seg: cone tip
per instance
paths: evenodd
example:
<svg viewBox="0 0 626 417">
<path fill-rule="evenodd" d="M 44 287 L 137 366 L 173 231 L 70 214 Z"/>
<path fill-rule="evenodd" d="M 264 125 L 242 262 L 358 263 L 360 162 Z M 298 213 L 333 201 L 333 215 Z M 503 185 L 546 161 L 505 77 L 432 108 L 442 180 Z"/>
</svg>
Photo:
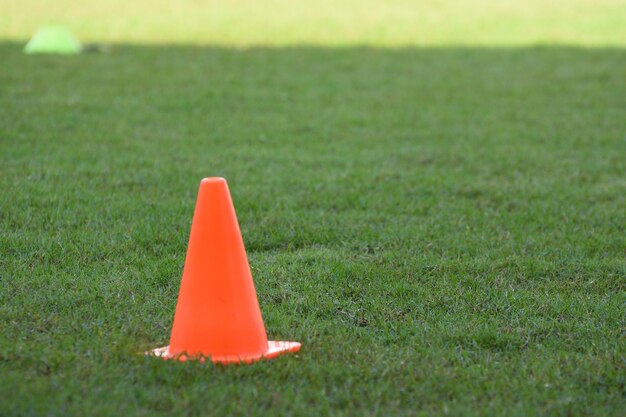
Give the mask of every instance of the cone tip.
<svg viewBox="0 0 626 417">
<path fill-rule="evenodd" d="M 220 177 L 206 177 L 201 180 L 201 184 L 213 184 L 226 183 L 226 181 L 224 178 Z"/>
</svg>

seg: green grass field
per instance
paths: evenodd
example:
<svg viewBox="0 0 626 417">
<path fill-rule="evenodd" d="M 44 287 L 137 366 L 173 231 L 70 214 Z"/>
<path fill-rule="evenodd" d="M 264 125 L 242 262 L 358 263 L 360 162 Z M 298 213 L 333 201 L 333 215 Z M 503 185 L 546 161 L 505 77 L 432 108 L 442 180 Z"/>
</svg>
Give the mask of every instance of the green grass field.
<svg viewBox="0 0 626 417">
<path fill-rule="evenodd" d="M 373 2 L 310 2 L 294 8 L 284 1 L 244 2 L 151 7 L 149 2 L 56 2 L 54 11 L 32 1 L 0 3 L 0 63 L 0 416 L 412 415 L 621 416 L 626 406 L 626 233 L 626 24 L 626 7 L 618 1 L 524 2 L 434 2 L 417 7 L 401 0 L 385 7 Z M 303 342 L 301 353 L 247 366 L 169 363 L 141 353 L 168 342 L 199 180 L 207 176 L 224 176 L 229 180 L 269 337 Z M 21 50 L 30 33 L 49 20 L 67 24 L 83 40 L 109 44 L 108 52 L 69 57 L 24 55 Z"/>
</svg>

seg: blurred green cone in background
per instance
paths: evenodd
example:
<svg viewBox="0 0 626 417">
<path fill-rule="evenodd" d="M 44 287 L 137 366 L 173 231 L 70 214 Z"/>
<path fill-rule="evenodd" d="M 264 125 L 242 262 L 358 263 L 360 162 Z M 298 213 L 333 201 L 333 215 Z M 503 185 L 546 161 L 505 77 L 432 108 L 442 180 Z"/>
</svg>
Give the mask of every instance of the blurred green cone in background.
<svg viewBox="0 0 626 417">
<path fill-rule="evenodd" d="M 80 53 L 82 48 L 80 42 L 72 35 L 70 31 L 63 27 L 57 26 L 47 26 L 39 29 L 24 48 L 24 52 L 28 54 L 76 54 Z"/>
</svg>

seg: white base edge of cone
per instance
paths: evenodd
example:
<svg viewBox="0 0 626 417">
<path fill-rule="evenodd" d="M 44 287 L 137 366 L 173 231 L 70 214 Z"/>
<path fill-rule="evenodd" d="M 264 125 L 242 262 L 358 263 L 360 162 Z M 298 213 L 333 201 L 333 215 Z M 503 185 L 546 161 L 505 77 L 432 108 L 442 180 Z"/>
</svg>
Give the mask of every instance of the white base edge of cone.
<svg viewBox="0 0 626 417">
<path fill-rule="evenodd" d="M 271 359 L 288 352 L 294 353 L 299 351 L 301 347 L 300 342 L 282 341 L 268 341 L 268 350 L 262 354 L 246 355 L 208 356 L 199 355 L 189 356 L 184 354 L 176 355 L 169 354 L 169 346 L 154 349 L 145 353 L 145 354 L 159 357 L 165 359 L 175 359 L 180 361 L 195 360 L 203 362 L 207 359 L 215 363 L 220 363 L 224 364 L 233 363 L 250 363 L 265 359 Z"/>
</svg>

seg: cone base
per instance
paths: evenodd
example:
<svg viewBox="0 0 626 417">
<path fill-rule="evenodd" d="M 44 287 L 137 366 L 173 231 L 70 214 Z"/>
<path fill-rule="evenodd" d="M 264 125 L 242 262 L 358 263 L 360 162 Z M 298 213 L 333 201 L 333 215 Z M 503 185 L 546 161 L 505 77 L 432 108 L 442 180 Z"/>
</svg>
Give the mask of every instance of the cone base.
<svg viewBox="0 0 626 417">
<path fill-rule="evenodd" d="M 208 359 L 215 363 L 227 364 L 234 363 L 250 363 L 258 361 L 262 359 L 271 359 L 285 353 L 294 353 L 300 350 L 301 344 L 297 342 L 283 341 L 268 341 L 268 349 L 265 353 L 257 355 L 242 356 L 238 355 L 222 356 L 195 356 L 191 357 L 184 354 L 178 355 L 173 355 L 169 353 L 169 346 L 154 349 L 146 354 L 153 355 L 165 359 L 173 359 L 181 361 L 196 360 L 203 362 Z"/>
</svg>

